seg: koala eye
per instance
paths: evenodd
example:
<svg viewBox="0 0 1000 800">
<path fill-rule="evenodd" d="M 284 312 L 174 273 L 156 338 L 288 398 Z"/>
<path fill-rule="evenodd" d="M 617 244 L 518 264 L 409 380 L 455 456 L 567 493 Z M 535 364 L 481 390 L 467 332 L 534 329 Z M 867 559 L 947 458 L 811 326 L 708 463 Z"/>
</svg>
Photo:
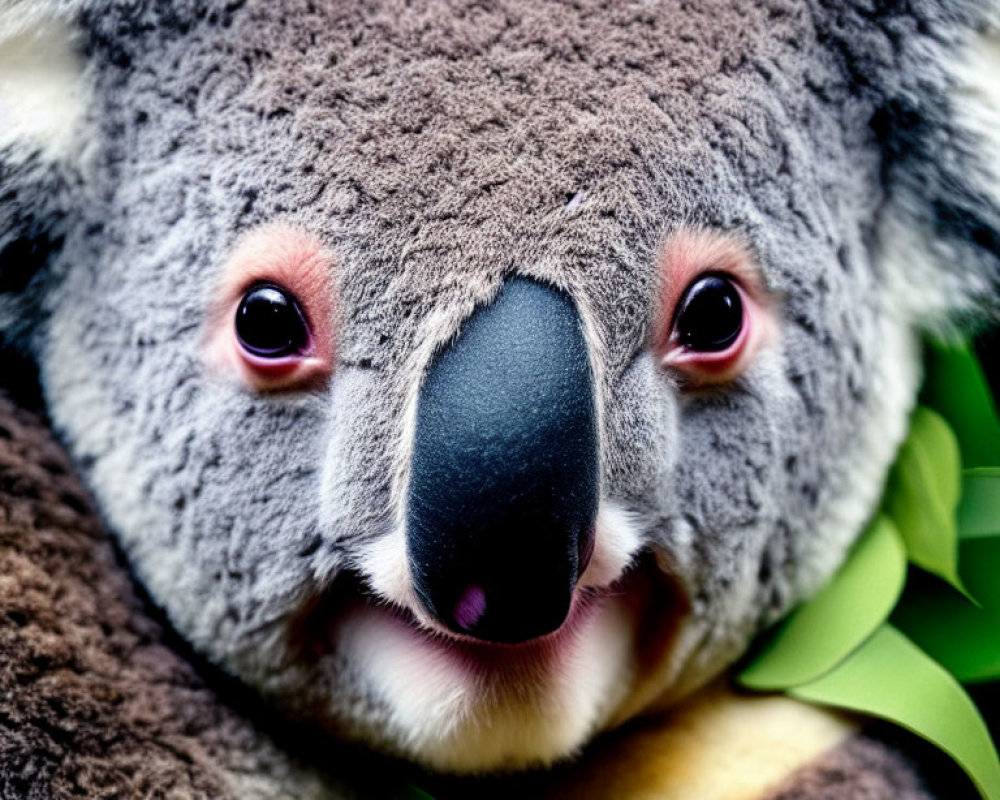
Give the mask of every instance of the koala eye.
<svg viewBox="0 0 1000 800">
<path fill-rule="evenodd" d="M 654 321 L 651 345 L 660 367 L 679 377 L 681 388 L 729 383 L 750 368 L 761 349 L 777 332 L 777 298 L 764 287 L 761 271 L 741 236 L 705 230 L 679 230 L 664 243 L 659 258 L 662 279 L 659 309 Z"/>
<path fill-rule="evenodd" d="M 335 259 L 317 236 L 284 223 L 270 223 L 245 234 L 223 265 L 222 272 L 206 310 L 203 360 L 212 372 L 222 378 L 234 378 L 249 391 L 262 393 L 304 391 L 319 386 L 332 376 L 336 346 L 336 323 L 333 282 Z"/>
<path fill-rule="evenodd" d="M 680 373 L 686 382 L 696 386 L 731 381 L 748 367 L 772 323 L 769 312 L 736 278 L 724 273 L 708 272 L 695 277 L 681 294 L 666 340 L 661 347 L 661 365 Z"/>
<path fill-rule="evenodd" d="M 276 359 L 299 354 L 307 348 L 309 341 L 309 330 L 299 303 L 288 291 L 272 283 L 258 283 L 251 286 L 244 294 L 238 306 L 235 317 L 235 329 L 237 338 L 242 348 L 253 356 L 268 359 Z"/>
<path fill-rule="evenodd" d="M 744 326 L 744 306 L 739 292 L 733 282 L 723 275 L 706 275 L 695 280 L 687 289 L 681 301 L 673 328 L 677 343 L 688 350 L 709 353 L 716 353 L 727 350 L 737 341 Z"/>
</svg>

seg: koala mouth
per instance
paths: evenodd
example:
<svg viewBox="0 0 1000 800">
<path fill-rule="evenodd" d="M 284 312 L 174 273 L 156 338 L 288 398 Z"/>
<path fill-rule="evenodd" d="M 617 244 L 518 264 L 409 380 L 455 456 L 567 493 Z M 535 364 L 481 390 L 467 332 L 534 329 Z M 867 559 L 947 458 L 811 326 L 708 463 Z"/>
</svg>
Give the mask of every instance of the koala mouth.
<svg viewBox="0 0 1000 800">
<path fill-rule="evenodd" d="M 334 650 L 356 648 L 357 628 L 367 626 L 385 649 L 404 647 L 405 655 L 444 659 L 457 673 L 479 683 L 540 678 L 560 672 L 568 661 L 578 657 L 587 640 L 602 637 L 610 625 L 628 631 L 633 674 L 640 683 L 655 676 L 668 659 L 682 621 L 691 610 L 684 591 L 661 567 L 653 553 L 645 549 L 636 555 L 632 563 L 616 580 L 604 586 L 579 586 L 574 593 L 570 611 L 562 625 L 546 635 L 519 643 L 491 642 L 425 624 L 408 608 L 387 602 L 374 593 L 360 574 L 349 570 L 339 575 L 332 587 L 308 607 L 295 628 L 298 652 L 320 659 Z"/>
<path fill-rule="evenodd" d="M 486 772 L 550 764 L 576 750 L 589 738 L 673 699 L 691 610 L 684 591 L 652 551 L 637 552 L 629 567 L 604 585 L 581 585 L 574 592 L 571 609 L 562 625 L 548 634 L 520 643 L 490 642 L 431 626 L 404 606 L 386 602 L 369 588 L 361 572 L 341 572 L 329 588 L 304 607 L 290 630 L 292 651 L 287 654 L 310 686 L 312 700 L 304 705 L 289 697 L 289 710 L 336 736 L 362 740 L 369 745 L 444 772 Z M 380 710 L 372 724 L 336 699 L 345 675 L 365 702 Z"/>
</svg>

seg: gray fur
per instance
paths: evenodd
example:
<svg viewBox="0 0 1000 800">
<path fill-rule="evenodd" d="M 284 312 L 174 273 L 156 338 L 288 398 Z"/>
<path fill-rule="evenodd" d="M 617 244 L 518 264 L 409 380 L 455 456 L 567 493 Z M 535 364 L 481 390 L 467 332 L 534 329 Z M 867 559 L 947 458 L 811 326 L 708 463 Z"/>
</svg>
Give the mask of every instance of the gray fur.
<svg viewBox="0 0 1000 800">
<path fill-rule="evenodd" d="M 725 0 L 657 3 L 364 3 L 251 0 L 240 2 L 98 2 L 78 18 L 94 94 L 89 118 L 97 143 L 85 163 L 51 163 L 43 153 L 1 161 L 6 202 L 0 209 L 3 282 L 24 271 L 23 242 L 38 243 L 45 256 L 26 289 L 5 299 L 21 315 L 7 325 L 7 338 L 37 357 L 52 418 L 84 472 L 138 574 L 181 633 L 214 660 L 285 707 L 383 747 L 426 760 L 423 745 L 384 725 L 394 712 L 344 653 L 294 649 L 289 633 L 310 603 L 394 529 L 404 495 L 409 404 L 431 355 L 512 271 L 554 283 L 571 293 L 587 323 L 599 379 L 603 494 L 639 519 L 643 539 L 676 573 L 692 608 L 677 648 L 668 695 L 701 683 L 740 655 L 753 635 L 825 581 L 872 510 L 916 392 L 919 330 L 942 321 L 921 315 L 923 307 L 946 307 L 962 319 L 998 317 L 1000 208 L 985 176 L 984 147 L 953 114 L 951 65 L 989 20 L 981 4 L 959 0 L 887 4 Z M 201 359 L 206 300 L 234 243 L 251 225 L 286 220 L 318 234 L 337 257 L 338 363 L 328 388 L 294 395 L 257 396 L 206 375 Z M 647 347 L 656 299 L 656 253 L 665 236 L 684 225 L 739 232 L 749 241 L 771 290 L 782 298 L 779 338 L 748 374 L 729 387 L 689 394 L 657 369 Z M 905 280 L 881 254 L 880 221 L 891 213 L 950 256 L 921 278 L 913 305 L 890 289 Z"/>
</svg>

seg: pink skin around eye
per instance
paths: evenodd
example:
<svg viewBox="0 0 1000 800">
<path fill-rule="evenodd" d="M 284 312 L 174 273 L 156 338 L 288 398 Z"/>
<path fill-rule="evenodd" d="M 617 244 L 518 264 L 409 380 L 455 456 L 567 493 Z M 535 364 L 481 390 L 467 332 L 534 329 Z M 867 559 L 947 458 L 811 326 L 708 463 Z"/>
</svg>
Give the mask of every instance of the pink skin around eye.
<svg viewBox="0 0 1000 800">
<path fill-rule="evenodd" d="M 331 373 L 335 346 L 332 301 L 332 257 L 317 237 L 288 225 L 270 224 L 252 231 L 240 240 L 223 269 L 222 279 L 216 287 L 209 312 L 205 360 L 215 371 L 234 376 L 254 391 L 276 391 L 306 388 L 326 380 Z M 235 330 L 235 314 L 249 286 L 261 281 L 275 284 L 293 295 L 301 308 L 309 330 L 307 345 L 301 353 L 277 358 L 265 358 L 248 352 L 238 341 Z"/>
<path fill-rule="evenodd" d="M 665 243 L 660 256 L 661 280 L 660 309 L 653 346 L 661 366 L 679 372 L 687 382 L 697 385 L 727 382 L 739 376 L 751 365 L 759 349 L 772 336 L 774 325 L 772 305 L 763 287 L 759 270 L 743 243 L 737 237 L 705 231 L 683 231 L 674 235 Z M 725 351 L 703 352 L 689 349 L 681 344 L 673 325 L 678 305 L 692 282 L 706 273 L 722 274 L 728 277 L 739 294 L 743 308 L 742 328 L 737 338 Z"/>
</svg>

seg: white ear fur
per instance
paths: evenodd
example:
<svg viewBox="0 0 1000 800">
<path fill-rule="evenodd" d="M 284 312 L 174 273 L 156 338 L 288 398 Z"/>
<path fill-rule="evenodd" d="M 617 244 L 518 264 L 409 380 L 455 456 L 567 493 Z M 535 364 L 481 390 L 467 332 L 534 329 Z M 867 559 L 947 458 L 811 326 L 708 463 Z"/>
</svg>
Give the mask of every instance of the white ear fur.
<svg viewBox="0 0 1000 800">
<path fill-rule="evenodd" d="M 89 94 L 82 61 L 76 51 L 70 13 L 82 3 L 52 2 L 33 0 L 0 0 L 6 6 L 0 9 L 0 117 L 4 122 L 0 129 L 0 148 L 12 147 L 13 155 L 41 150 L 49 160 L 59 160 L 78 154 L 80 124 L 86 108 Z"/>
<path fill-rule="evenodd" d="M 94 0 L 0 0 L 0 42 L 19 36 L 32 30 L 49 21 L 59 20 L 67 24 L 76 15 L 86 7 L 93 4 Z"/>
<path fill-rule="evenodd" d="M 971 256 L 965 243 L 941 238 L 921 214 L 914 214 L 912 206 L 921 204 L 925 200 L 909 193 L 892 201 L 880 221 L 878 259 L 887 271 L 895 307 L 904 309 L 924 325 L 946 336 L 953 333 L 951 320 L 957 315 L 980 313 L 973 298 L 989 296 L 998 281 L 988 271 L 969 263 Z M 961 179 L 996 209 L 1000 209 L 1000 28 L 992 27 L 971 37 L 963 52 L 949 68 L 953 88 L 949 97 L 955 129 L 963 134 L 962 147 L 973 146 L 976 151 L 973 161 L 977 166 L 961 175 Z M 955 157 L 941 152 L 940 159 Z"/>
<path fill-rule="evenodd" d="M 982 160 L 985 173 L 979 180 L 993 201 L 1000 207 L 1000 29 L 993 29 L 975 36 L 956 68 L 957 88 L 953 101 L 960 126 L 979 139 L 985 151 Z"/>
</svg>

